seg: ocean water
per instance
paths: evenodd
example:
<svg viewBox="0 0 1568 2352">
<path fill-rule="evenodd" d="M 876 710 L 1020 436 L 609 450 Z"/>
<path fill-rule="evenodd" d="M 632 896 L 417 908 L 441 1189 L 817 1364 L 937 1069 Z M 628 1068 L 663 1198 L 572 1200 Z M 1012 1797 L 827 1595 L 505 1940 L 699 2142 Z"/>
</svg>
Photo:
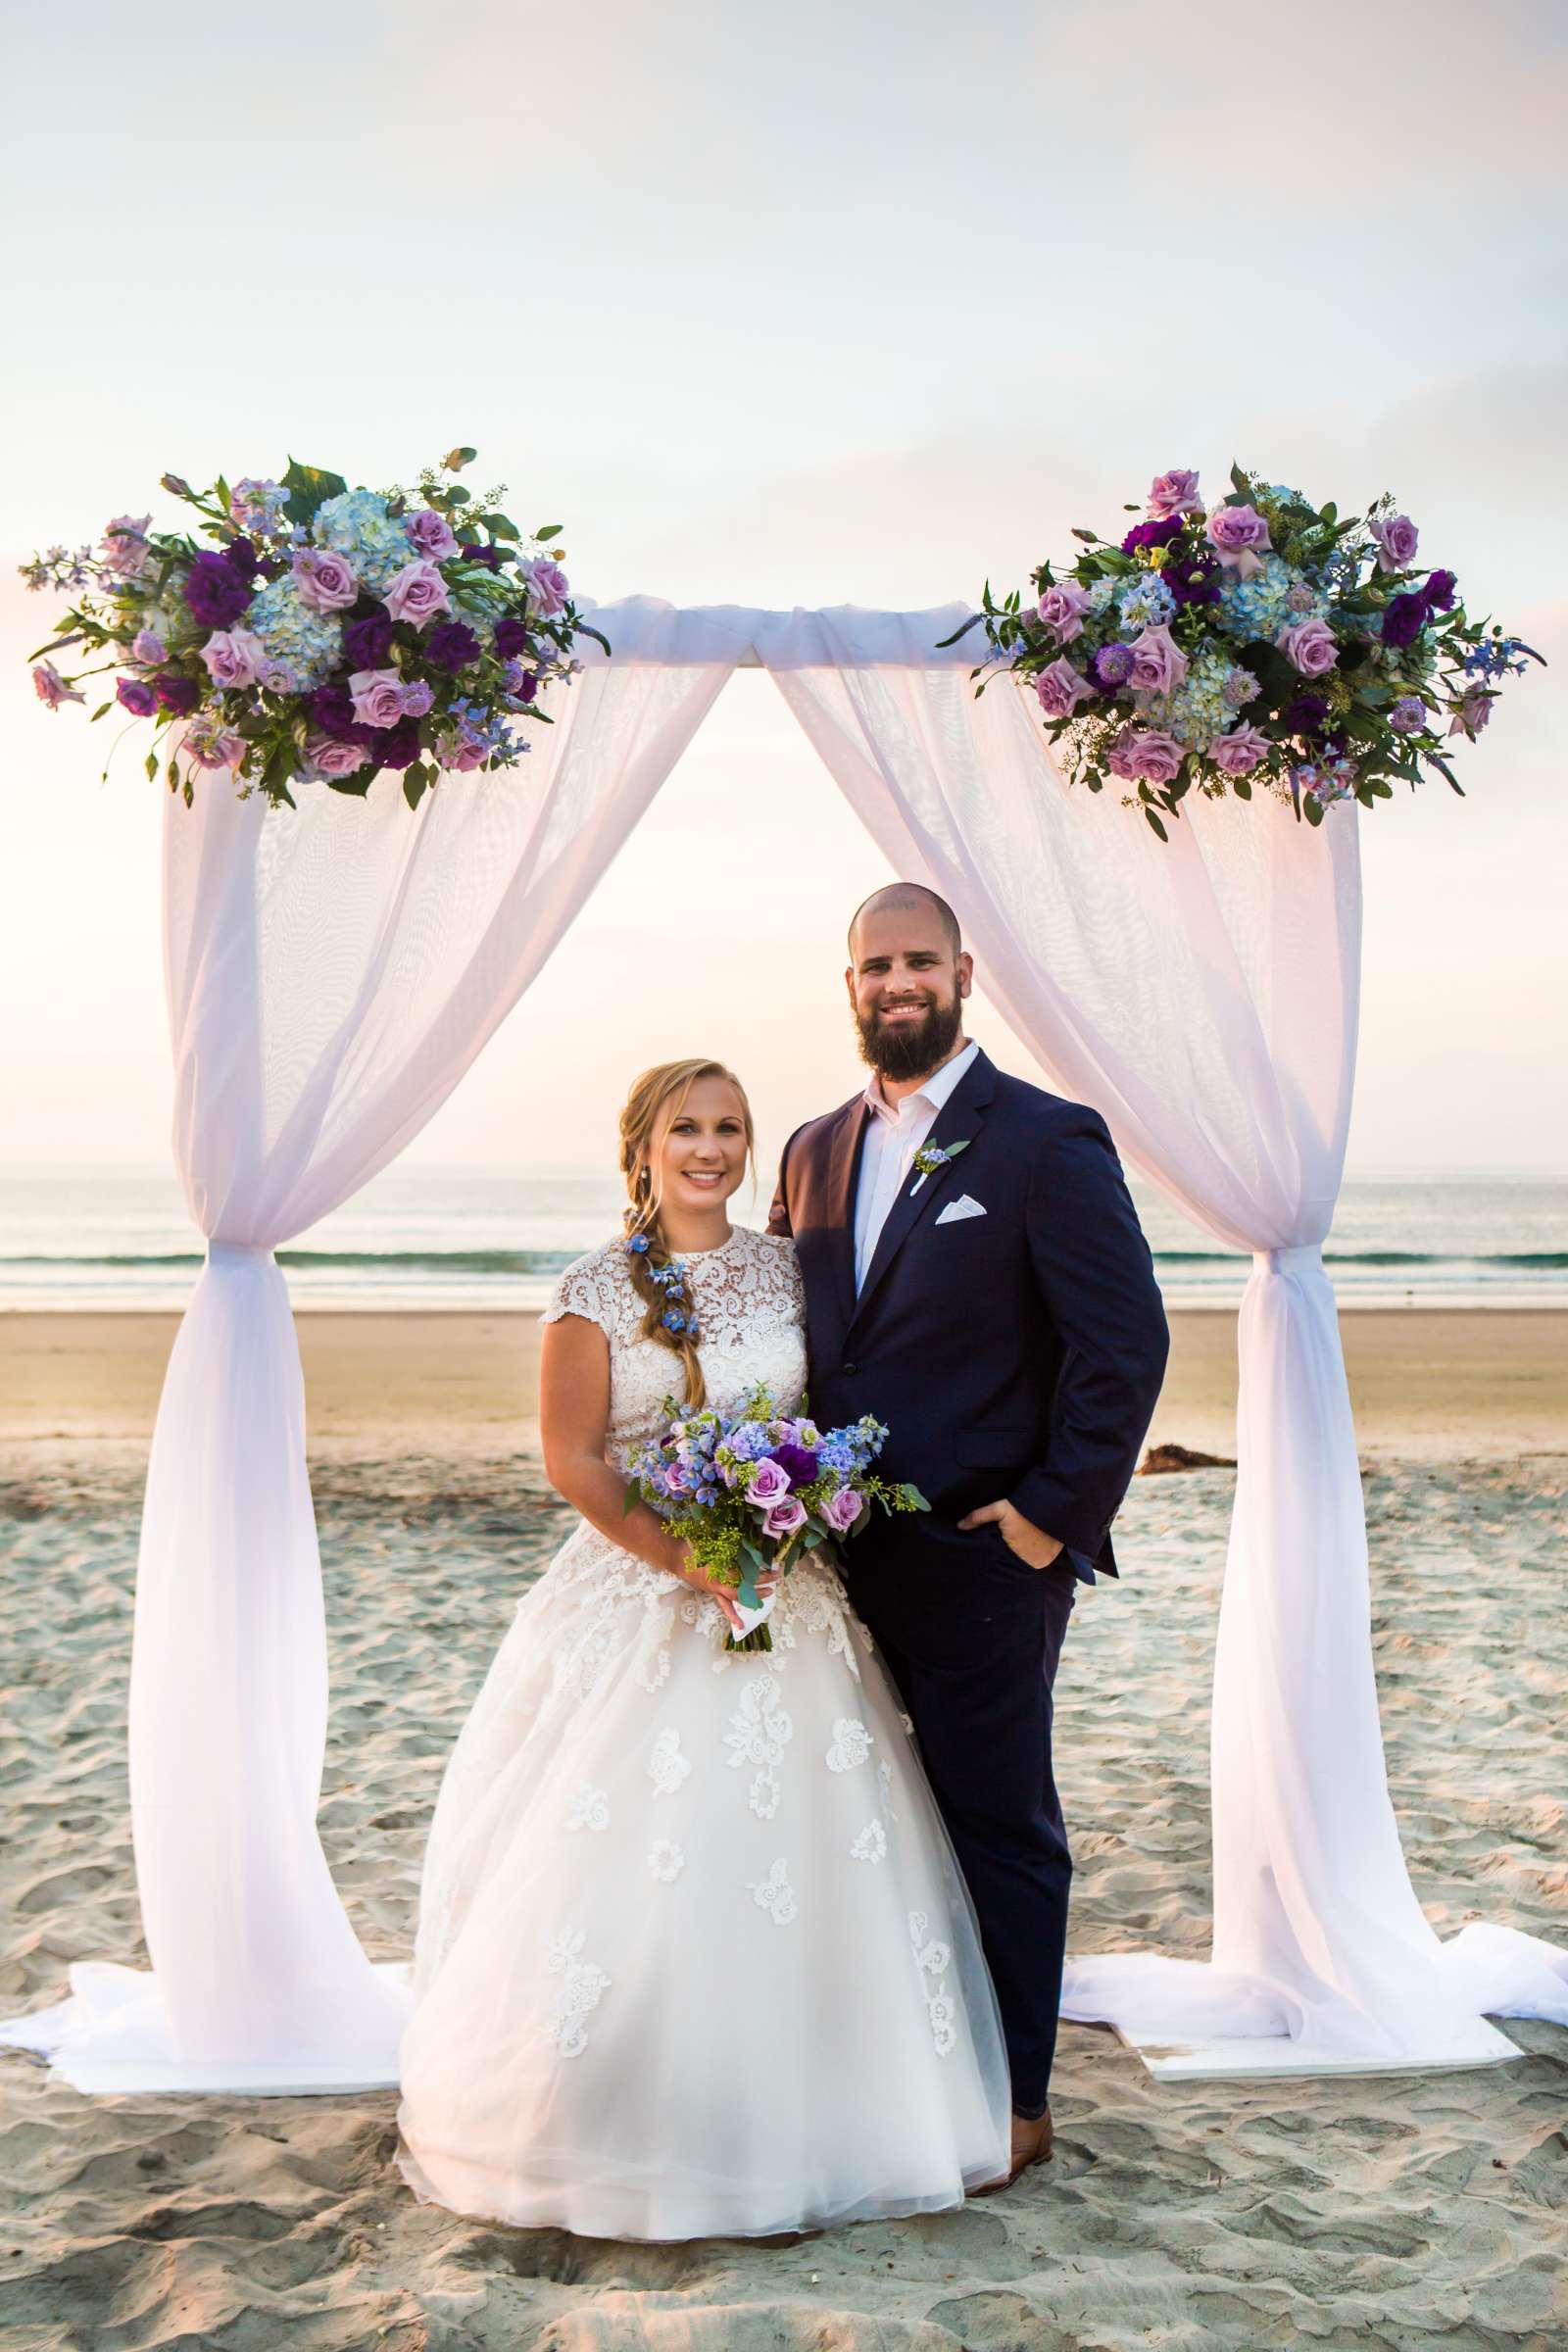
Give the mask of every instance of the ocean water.
<svg viewBox="0 0 1568 2352">
<path fill-rule="evenodd" d="M 395 1168 L 278 1253 L 299 1306 L 528 1308 L 542 1303 L 558 1270 L 618 1230 L 623 1194 L 614 1175 L 566 1171 L 524 1173 Z M 1343 1305 L 1568 1305 L 1568 1179 L 1502 1171 L 1348 1178 L 1325 1254 Z M 201 1248 L 171 1171 L 56 1168 L 0 1174 L 0 1309 L 180 1307 L 201 1266 Z M 1239 1298 L 1251 1261 L 1219 1246 L 1152 1191 L 1134 1187 L 1168 1305 L 1231 1307 Z M 739 1222 L 765 1223 L 767 1198 L 760 1188 L 755 1201 L 744 1189 L 734 1205 Z"/>
</svg>

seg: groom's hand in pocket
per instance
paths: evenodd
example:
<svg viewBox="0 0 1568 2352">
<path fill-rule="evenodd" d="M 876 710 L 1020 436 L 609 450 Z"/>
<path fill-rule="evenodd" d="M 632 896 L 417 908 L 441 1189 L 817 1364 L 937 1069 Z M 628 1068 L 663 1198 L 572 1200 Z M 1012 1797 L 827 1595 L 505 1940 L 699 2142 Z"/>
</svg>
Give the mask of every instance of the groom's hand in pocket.
<svg viewBox="0 0 1568 2352">
<path fill-rule="evenodd" d="M 960 1518 L 957 1524 L 962 1530 L 972 1530 L 988 1524 L 995 1524 L 1010 1549 L 1030 1567 L 1041 1570 L 1052 1565 L 1062 1555 L 1064 1547 L 1060 1542 L 1040 1529 L 1022 1515 L 1009 1501 L 1002 1500 L 979 1507 Z"/>
</svg>

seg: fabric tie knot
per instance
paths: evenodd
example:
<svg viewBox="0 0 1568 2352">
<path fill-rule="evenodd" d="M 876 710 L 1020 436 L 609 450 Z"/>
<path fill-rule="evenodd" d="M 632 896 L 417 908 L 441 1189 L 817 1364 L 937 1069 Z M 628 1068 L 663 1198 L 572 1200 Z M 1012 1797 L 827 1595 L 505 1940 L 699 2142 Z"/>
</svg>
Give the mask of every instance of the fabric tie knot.
<svg viewBox="0 0 1568 2352">
<path fill-rule="evenodd" d="M 270 1259 L 272 1254 L 270 1246 L 208 1239 L 208 1264 L 213 1267 L 243 1266 Z"/>
<path fill-rule="evenodd" d="M 1256 1274 L 1322 1271 L 1322 1250 L 1320 1244 L 1306 1244 L 1254 1251 L 1253 1264 Z"/>
</svg>

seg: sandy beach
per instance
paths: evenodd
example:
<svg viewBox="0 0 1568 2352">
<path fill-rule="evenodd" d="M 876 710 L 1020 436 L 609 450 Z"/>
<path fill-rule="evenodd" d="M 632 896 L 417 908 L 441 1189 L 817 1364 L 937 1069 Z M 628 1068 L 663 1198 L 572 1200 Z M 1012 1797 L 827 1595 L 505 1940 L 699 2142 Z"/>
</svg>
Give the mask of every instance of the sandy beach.
<svg viewBox="0 0 1568 2352">
<path fill-rule="evenodd" d="M 1568 2339 L 1568 2033 L 1514 2023 L 1520 2062 L 1481 2073 L 1292 2083 L 1156 2085 L 1107 2032 L 1066 2027 L 1054 2087 L 1058 2159 L 1009 2192 L 948 2215 L 780 2242 L 636 2247 L 475 2225 L 414 2203 L 391 2169 L 394 2098 L 85 2100 L 20 2057 L 0 2059 L 0 2174 L 10 2184 L 0 2244 L 0 2337 L 9 2352 L 1187 2352 L 1307 2344 L 1554 2350 Z M 1568 1941 L 1563 1690 L 1568 1685 L 1568 1316 L 1369 1312 L 1344 1318 L 1364 1451 L 1377 1659 L 1392 1785 L 1417 1891 L 1441 1933 L 1482 1916 Z M 442 1762 L 514 1605 L 569 1522 L 543 1483 L 533 1440 L 536 1325 L 529 1315 L 301 1316 L 334 1677 L 322 1835 L 357 1931 L 376 1958 L 407 1954 L 424 1832 Z M 140 1481 L 172 1318 L 42 1314 L 0 1318 L 6 1648 L 0 1752 L 10 1828 L 0 1859 L 4 2012 L 57 1996 L 71 1958 L 142 1959 L 126 1820 L 123 1727 Z M 1121 1521 L 1122 1586 L 1089 1594 L 1075 1621 L 1058 1689 L 1059 1774 L 1078 1859 L 1072 1945 L 1204 1955 L 1208 1934 L 1207 1695 L 1232 1472 L 1219 1468 L 1137 1480 Z M 1154 1440 L 1230 1453 L 1234 1320 L 1183 1315 Z"/>
</svg>

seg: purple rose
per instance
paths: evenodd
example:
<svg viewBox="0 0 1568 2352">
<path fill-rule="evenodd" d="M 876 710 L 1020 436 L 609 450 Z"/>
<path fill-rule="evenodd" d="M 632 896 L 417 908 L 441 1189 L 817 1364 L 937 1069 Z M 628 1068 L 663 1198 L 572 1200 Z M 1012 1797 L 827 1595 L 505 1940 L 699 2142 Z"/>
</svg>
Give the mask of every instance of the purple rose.
<svg viewBox="0 0 1568 2352">
<path fill-rule="evenodd" d="M 849 1487 L 843 1487 L 827 1497 L 819 1507 L 819 1516 L 835 1534 L 846 1535 L 858 1519 L 862 1508 L 862 1498 Z"/>
<path fill-rule="evenodd" d="M 198 681 L 178 673 L 165 671 L 153 681 L 159 707 L 176 716 L 188 716 L 198 707 L 202 692 Z"/>
<path fill-rule="evenodd" d="M 401 677 L 396 669 L 357 671 L 350 676 L 348 684 L 355 718 L 364 725 L 384 729 L 391 729 L 403 714 Z"/>
<path fill-rule="evenodd" d="M 808 1484 L 817 1476 L 818 1462 L 816 1453 L 796 1444 L 786 1443 L 773 1447 L 771 1458 L 785 1471 L 792 1490 Z"/>
<path fill-rule="evenodd" d="M 498 658 L 505 661 L 520 655 L 528 642 L 528 632 L 523 622 L 515 616 L 506 614 L 496 623 L 493 635 L 494 650 Z"/>
<path fill-rule="evenodd" d="M 158 699 L 154 686 L 144 679 L 122 677 L 117 680 L 117 701 L 135 716 L 149 716 L 154 714 L 158 707 Z"/>
<path fill-rule="evenodd" d="M 806 1524 L 808 1515 L 806 1507 L 797 1496 L 791 1494 L 769 1506 L 763 1520 L 763 1533 L 770 1538 L 785 1539 L 795 1534 Z"/>
<path fill-rule="evenodd" d="M 472 662 L 479 656 L 480 644 L 476 633 L 464 622 L 453 621 L 440 624 L 431 630 L 425 649 L 428 660 L 437 666 L 454 673 Z"/>
<path fill-rule="evenodd" d="M 437 563 L 454 555 L 458 549 L 457 538 L 445 516 L 432 507 L 415 509 L 404 516 L 404 523 L 408 538 L 420 557 L 432 563 Z"/>
<path fill-rule="evenodd" d="M 752 1476 L 746 1489 L 748 1501 L 761 1509 L 767 1509 L 782 1501 L 790 1494 L 790 1482 L 788 1474 L 781 1464 L 770 1456 L 764 1456 L 753 1466 Z"/>
<path fill-rule="evenodd" d="M 450 609 L 450 600 L 445 582 L 436 566 L 425 560 L 416 560 L 402 569 L 392 581 L 383 598 L 386 610 L 394 620 L 406 620 L 420 628 L 441 612 Z"/>
<path fill-rule="evenodd" d="M 1179 517 L 1147 521 L 1132 527 L 1121 544 L 1122 552 L 1131 555 L 1146 547 L 1167 547 L 1182 537 L 1184 526 Z"/>
<path fill-rule="evenodd" d="M 569 584 L 564 570 L 547 556 L 528 560 L 520 567 L 528 583 L 530 603 L 544 618 L 558 616 L 564 609 L 569 592 Z"/>
<path fill-rule="evenodd" d="M 347 560 L 334 550 L 311 548 L 301 552 L 293 558 L 292 570 L 301 601 L 314 612 L 325 613 L 347 610 L 357 602 L 360 592 L 359 583 Z"/>
<path fill-rule="evenodd" d="M 1127 682 L 1132 673 L 1134 657 L 1131 646 L 1117 642 L 1100 649 L 1090 659 L 1090 676 L 1102 692 L 1112 692 Z"/>
<path fill-rule="evenodd" d="M 266 646 L 254 633 L 242 628 L 211 635 L 202 651 L 202 658 L 216 686 L 224 691 L 245 687 L 256 682 L 267 660 Z"/>
<path fill-rule="evenodd" d="M 1320 677 L 1337 664 L 1339 653 L 1338 645 L 1327 623 L 1319 618 L 1314 617 L 1283 628 L 1278 632 L 1275 643 L 1301 675 L 1312 678 Z"/>
<path fill-rule="evenodd" d="M 327 778 L 342 778 L 357 772 L 366 764 L 368 755 L 363 747 L 323 733 L 315 733 L 308 736 L 304 747 L 307 760 L 319 776 Z"/>
<path fill-rule="evenodd" d="M 1283 712 L 1283 724 L 1290 734 L 1299 736 L 1311 735 L 1320 729 L 1328 715 L 1329 706 L 1323 696 L 1304 693 L 1295 696 Z"/>
<path fill-rule="evenodd" d="M 132 643 L 131 654 L 140 662 L 153 668 L 161 664 L 168 659 L 168 648 L 163 639 L 153 630 L 143 627 L 137 633 Z"/>
<path fill-rule="evenodd" d="M 1188 658 L 1174 642 L 1167 625 L 1145 626 L 1133 644 L 1131 682 L 1135 692 L 1164 695 L 1173 692 L 1188 675 Z"/>
<path fill-rule="evenodd" d="M 1191 469 L 1172 468 L 1155 477 L 1150 488 L 1148 503 L 1150 514 L 1160 519 L 1201 511 L 1202 504 L 1199 488 L 1199 472 Z"/>
<path fill-rule="evenodd" d="M 1370 525 L 1370 534 L 1378 550 L 1378 568 L 1385 572 L 1396 572 L 1407 568 L 1413 561 L 1418 543 L 1418 529 L 1407 515 L 1399 514 L 1377 519 Z"/>
<path fill-rule="evenodd" d="M 1085 676 L 1064 658 L 1058 658 L 1045 670 L 1036 675 L 1034 684 L 1043 713 L 1049 719 L 1068 718 L 1074 714 L 1078 703 L 1090 696 L 1092 690 Z"/>
<path fill-rule="evenodd" d="M 224 629 L 240 617 L 250 604 L 250 589 L 220 554 L 202 552 L 193 559 L 184 585 L 184 599 L 197 624 L 210 629 Z"/>
<path fill-rule="evenodd" d="M 1267 520 L 1249 505 L 1220 505 L 1207 517 L 1206 536 L 1221 564 L 1236 571 L 1244 580 L 1260 569 L 1260 551 L 1267 552 L 1271 546 Z"/>
<path fill-rule="evenodd" d="M 1224 774 L 1234 777 L 1249 775 L 1269 754 L 1269 739 L 1255 726 L 1247 723 L 1216 739 L 1208 748 L 1207 757 Z"/>
<path fill-rule="evenodd" d="M 123 578 L 138 578 L 145 568 L 149 554 L 148 529 L 151 514 L 137 518 L 126 515 L 114 518 L 106 527 L 102 541 L 104 568 Z"/>
<path fill-rule="evenodd" d="M 1070 643 L 1082 633 L 1083 615 L 1089 611 L 1089 599 L 1085 591 L 1074 582 L 1068 581 L 1048 587 L 1039 600 L 1037 614 L 1040 623 L 1052 632 L 1060 644 Z"/>
<path fill-rule="evenodd" d="M 1420 696 L 1405 696 L 1396 701 L 1388 711 L 1388 723 L 1395 732 L 1401 734 L 1412 734 L 1423 729 L 1427 722 L 1426 707 Z"/>
<path fill-rule="evenodd" d="M 84 694 L 70 685 L 52 662 L 42 661 L 33 667 L 31 675 L 38 698 L 52 710 L 70 701 L 84 703 Z"/>
<path fill-rule="evenodd" d="M 418 729 L 416 721 L 411 718 L 402 718 L 390 729 L 377 735 L 372 747 L 373 756 L 381 765 L 403 771 L 418 759 L 420 752 Z"/>
<path fill-rule="evenodd" d="M 1428 606 L 1421 592 L 1403 592 L 1393 597 L 1384 611 L 1380 632 L 1382 643 L 1396 648 L 1407 648 L 1419 636 L 1429 617 Z"/>
<path fill-rule="evenodd" d="M 393 644 L 393 622 L 383 611 L 369 616 L 347 623 L 343 630 L 344 654 L 356 669 L 375 669 L 385 664 Z"/>
<path fill-rule="evenodd" d="M 418 717 L 427 714 L 433 706 L 434 696 L 431 687 L 424 680 L 416 680 L 402 686 L 400 694 L 401 715 L 409 717 Z"/>
<path fill-rule="evenodd" d="M 1453 607 L 1457 576 L 1447 569 L 1438 569 L 1431 573 L 1421 593 L 1429 609 L 1447 611 Z"/>
</svg>

